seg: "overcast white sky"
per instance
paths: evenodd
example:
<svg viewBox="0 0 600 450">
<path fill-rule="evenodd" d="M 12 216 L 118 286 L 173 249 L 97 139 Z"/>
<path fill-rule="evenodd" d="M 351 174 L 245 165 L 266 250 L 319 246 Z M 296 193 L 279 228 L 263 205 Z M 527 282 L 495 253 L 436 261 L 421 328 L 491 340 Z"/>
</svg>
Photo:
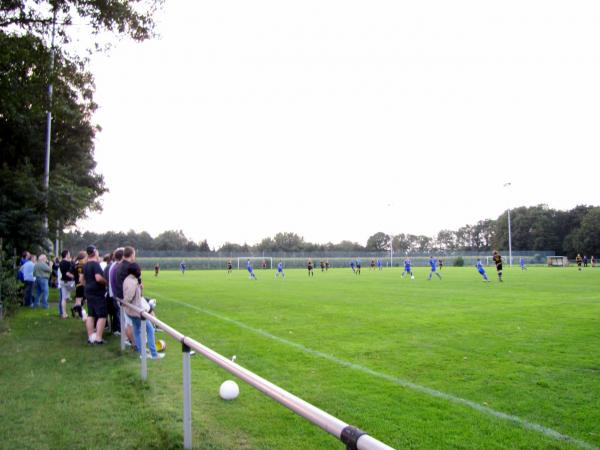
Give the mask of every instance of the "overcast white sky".
<svg viewBox="0 0 600 450">
<path fill-rule="evenodd" d="M 427 234 L 498 216 L 506 207 L 544 203 L 563 210 L 579 204 L 599 204 L 598 183 L 600 104 L 600 13 L 599 1 L 338 1 L 196 1 L 168 0 L 158 19 L 161 38 L 141 44 L 123 41 L 107 55 L 95 55 L 92 67 L 96 79 L 99 110 L 95 119 L 103 128 L 96 141 L 96 160 L 111 192 L 103 197 L 104 211 L 80 223 L 81 230 L 146 230 L 155 235 L 166 229 L 181 229 L 194 240 L 207 238 L 211 247 L 227 241 L 254 243 L 279 231 L 293 231 L 314 242 L 349 240 L 363 242 L 375 231 Z M 510 191 L 501 187 L 507 181 L 513 182 Z"/>
</svg>

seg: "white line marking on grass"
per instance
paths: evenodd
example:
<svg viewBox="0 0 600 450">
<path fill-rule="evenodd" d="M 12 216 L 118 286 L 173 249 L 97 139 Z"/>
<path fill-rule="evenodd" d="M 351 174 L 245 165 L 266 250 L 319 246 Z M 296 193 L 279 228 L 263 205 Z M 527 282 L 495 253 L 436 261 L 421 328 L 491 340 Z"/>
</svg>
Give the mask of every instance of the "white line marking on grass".
<svg viewBox="0 0 600 450">
<path fill-rule="evenodd" d="M 276 336 L 261 329 L 257 329 L 213 311 L 183 302 L 159 296 L 159 298 L 193 309 L 205 314 L 235 325 L 241 328 L 297 349 L 307 354 L 322 358 L 342 366 L 350 368 L 419 392 L 455 403 L 463 405 L 480 412 L 496 418 L 514 423 L 526 429 L 532 430 L 554 439 L 570 443 L 587 450 L 600 450 L 600 448 L 552 429 L 516 416 L 498 411 L 470 400 L 420 385 L 401 378 L 376 371 L 367 367 L 344 360 L 329 354 L 306 347 L 301 344 Z"/>
</svg>

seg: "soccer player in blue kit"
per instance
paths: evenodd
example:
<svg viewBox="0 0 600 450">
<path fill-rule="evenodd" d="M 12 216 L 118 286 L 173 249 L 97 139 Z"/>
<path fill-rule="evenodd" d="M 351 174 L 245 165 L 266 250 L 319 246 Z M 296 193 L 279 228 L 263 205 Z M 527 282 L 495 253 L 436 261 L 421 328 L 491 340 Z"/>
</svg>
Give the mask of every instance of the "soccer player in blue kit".
<svg viewBox="0 0 600 450">
<path fill-rule="evenodd" d="M 431 270 L 429 276 L 428 275 L 428 280 L 431 280 L 433 274 L 434 274 L 441 280 L 442 278 L 440 274 L 436 271 L 437 265 L 437 259 L 431 256 L 430 255 L 429 263 Z"/>
<path fill-rule="evenodd" d="M 402 277 L 403 279 L 406 274 L 410 275 L 411 279 L 414 279 L 414 275 L 413 275 L 411 267 L 411 262 L 408 258 L 404 260 L 404 270 L 401 277 Z"/>
<path fill-rule="evenodd" d="M 247 261 L 247 269 L 249 273 L 249 278 L 252 279 L 257 280 L 257 279 L 254 273 L 253 268 L 251 264 L 249 258 Z"/>
<path fill-rule="evenodd" d="M 283 270 L 283 265 L 281 261 L 280 260 L 277 266 L 277 270 L 275 274 L 275 277 L 278 278 L 280 274 L 283 280 L 285 278 L 285 274 Z"/>
<path fill-rule="evenodd" d="M 525 263 L 525 261 L 524 257 L 521 257 L 520 260 L 520 266 L 522 271 L 527 270 Z"/>
<path fill-rule="evenodd" d="M 482 263 L 480 259 L 478 257 L 476 265 L 477 270 L 482 276 L 484 281 L 486 282 L 490 282 L 490 280 L 488 278 Z"/>
</svg>

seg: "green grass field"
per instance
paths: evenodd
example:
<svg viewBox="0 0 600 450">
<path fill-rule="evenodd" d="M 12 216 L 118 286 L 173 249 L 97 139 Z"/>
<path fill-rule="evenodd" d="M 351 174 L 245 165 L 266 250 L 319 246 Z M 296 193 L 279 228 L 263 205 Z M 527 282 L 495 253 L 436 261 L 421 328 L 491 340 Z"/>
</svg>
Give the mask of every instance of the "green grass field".
<svg viewBox="0 0 600 450">
<path fill-rule="evenodd" d="M 274 280 L 272 271 L 257 270 L 258 281 L 249 281 L 245 270 L 228 275 L 221 271 L 162 272 L 157 279 L 149 271 L 145 277 L 146 295 L 158 299 L 157 317 L 227 357 L 236 355 L 238 363 L 343 420 L 359 427 L 395 448 L 523 448 L 600 448 L 600 270 L 534 268 L 505 270 L 505 283 L 499 284 L 490 269 L 492 283 L 485 284 L 473 268 L 446 268 L 442 270 L 443 280 L 426 280 L 427 270 L 417 267 L 414 281 L 400 278 L 400 270 L 368 271 L 357 277 L 348 269 L 337 269 L 308 278 L 305 270 L 288 270 L 286 280 Z M 115 336 L 105 347 L 87 348 L 81 322 L 59 320 L 53 311 L 22 311 L 0 337 L 0 448 L 176 448 L 182 446 L 180 345 L 169 338 L 166 359 L 150 362 L 148 383 L 139 382 L 139 360 L 131 353 L 121 357 Z M 242 382 L 240 398 L 227 403 L 218 397 L 219 384 L 232 377 L 198 355 L 192 359 L 194 444 L 196 448 L 225 449 L 315 449 L 344 448 L 336 440 Z"/>
</svg>

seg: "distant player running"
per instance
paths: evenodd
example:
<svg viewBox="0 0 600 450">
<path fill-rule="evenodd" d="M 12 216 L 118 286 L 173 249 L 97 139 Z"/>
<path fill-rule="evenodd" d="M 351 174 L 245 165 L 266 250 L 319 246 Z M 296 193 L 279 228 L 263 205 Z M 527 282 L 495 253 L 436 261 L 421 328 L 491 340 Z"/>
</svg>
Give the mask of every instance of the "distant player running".
<svg viewBox="0 0 600 450">
<path fill-rule="evenodd" d="M 329 270 L 330 264 L 328 260 L 326 260 L 325 263 L 325 270 L 327 271 Z"/>
<path fill-rule="evenodd" d="M 361 261 L 358 257 L 356 260 L 356 270 L 355 274 L 358 275 L 362 274 L 361 273 Z"/>
<path fill-rule="evenodd" d="M 476 265 L 477 270 L 482 276 L 484 281 L 486 282 L 490 282 L 490 281 L 487 276 L 486 272 L 480 259 L 478 257 Z"/>
<path fill-rule="evenodd" d="M 159 263 L 156 263 L 154 267 L 155 275 L 156 278 L 159 275 L 160 267 Z"/>
<path fill-rule="evenodd" d="M 432 280 L 431 279 L 434 274 L 441 280 L 442 278 L 440 274 L 436 271 L 437 269 L 437 259 L 432 256 L 431 256 L 429 260 L 430 269 L 430 273 L 428 277 L 428 280 Z"/>
<path fill-rule="evenodd" d="M 377 261 L 377 267 L 380 272 L 382 269 L 382 262 L 381 258 L 378 258 Z"/>
<path fill-rule="evenodd" d="M 249 258 L 247 261 L 247 269 L 249 273 L 249 279 L 257 280 L 257 279 L 254 273 L 251 263 Z"/>
<path fill-rule="evenodd" d="M 522 271 L 527 270 L 525 263 L 525 261 L 524 257 L 521 257 L 520 260 L 520 266 Z"/>
<path fill-rule="evenodd" d="M 277 269 L 275 274 L 275 278 L 279 278 L 280 274 L 283 280 L 285 278 L 285 274 L 283 270 L 283 264 L 280 260 L 279 263 L 277 265 Z"/>
<path fill-rule="evenodd" d="M 494 250 L 493 255 L 493 260 L 496 266 L 499 281 L 503 283 L 502 276 L 502 269 L 503 271 L 502 262 L 502 258 L 498 251 Z"/>
<path fill-rule="evenodd" d="M 321 260 L 320 263 L 320 267 L 322 272 L 326 271 L 325 270 L 325 264 L 324 260 Z"/>
<path fill-rule="evenodd" d="M 356 272 L 355 267 L 355 261 L 353 260 L 350 261 L 350 266 L 354 274 Z"/>
<path fill-rule="evenodd" d="M 405 275 L 410 275 L 411 279 L 414 279 L 414 276 L 412 270 L 410 258 L 409 260 L 408 258 L 404 260 L 404 270 L 401 277 L 404 278 Z"/>
<path fill-rule="evenodd" d="M 185 261 L 182 260 L 180 263 L 180 269 L 183 275 L 185 275 L 186 268 L 186 264 Z"/>
<path fill-rule="evenodd" d="M 307 262 L 308 276 L 314 276 L 313 265 L 313 263 L 311 259 L 309 258 Z"/>
<path fill-rule="evenodd" d="M 375 260 L 376 259 L 372 259 L 371 261 L 370 268 L 371 271 L 375 270 L 376 265 Z"/>
<path fill-rule="evenodd" d="M 232 272 L 232 262 L 230 258 L 227 263 L 227 274 L 231 274 Z"/>
</svg>

